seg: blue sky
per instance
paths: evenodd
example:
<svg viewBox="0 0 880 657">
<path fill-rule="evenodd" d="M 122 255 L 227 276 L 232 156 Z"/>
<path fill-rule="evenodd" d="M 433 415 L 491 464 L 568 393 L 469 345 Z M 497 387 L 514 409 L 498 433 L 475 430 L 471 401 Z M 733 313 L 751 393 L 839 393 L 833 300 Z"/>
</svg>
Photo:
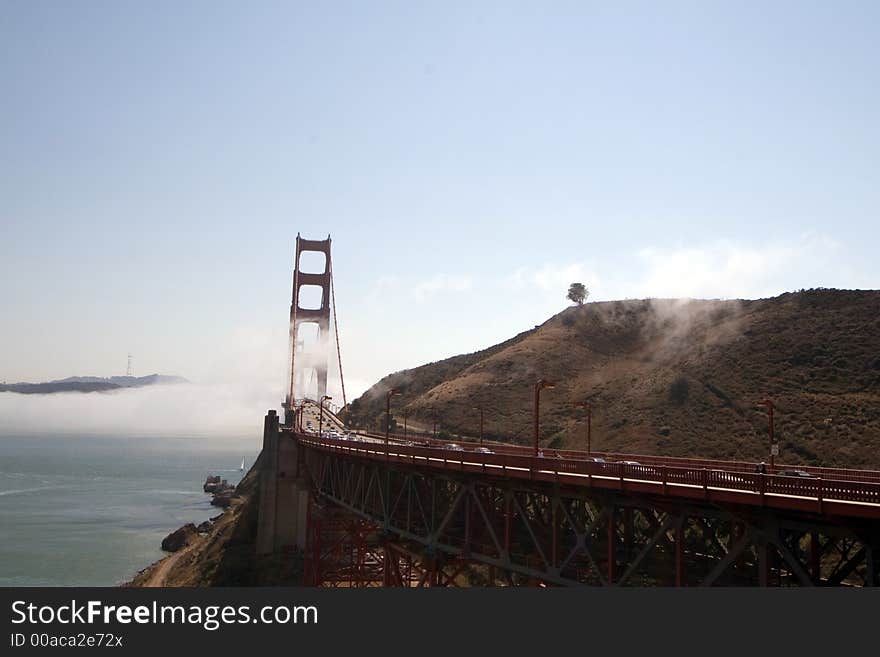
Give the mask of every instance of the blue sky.
<svg viewBox="0 0 880 657">
<path fill-rule="evenodd" d="M 282 393 L 294 236 L 321 238 L 332 232 L 342 346 L 350 393 L 358 392 L 388 372 L 487 346 L 541 322 L 566 306 L 567 283 L 582 279 L 597 299 L 653 296 L 760 297 L 812 286 L 877 288 L 880 275 L 876 254 L 880 180 L 879 4 L 874 2 L 268 3 L 22 2 L 0 1 L 0 302 L 0 380 L 42 380 L 76 374 L 118 375 L 133 352 L 135 373 L 172 372 L 205 383 L 245 381 Z"/>
</svg>

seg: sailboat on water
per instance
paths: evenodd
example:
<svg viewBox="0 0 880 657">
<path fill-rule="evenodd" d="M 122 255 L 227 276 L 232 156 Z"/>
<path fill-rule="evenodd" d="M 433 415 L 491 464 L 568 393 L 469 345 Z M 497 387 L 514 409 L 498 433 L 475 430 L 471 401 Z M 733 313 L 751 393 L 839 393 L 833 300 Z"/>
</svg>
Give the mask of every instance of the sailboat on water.
<svg viewBox="0 0 880 657">
<path fill-rule="evenodd" d="M 243 472 L 244 470 L 245 463 L 245 459 L 243 458 L 241 462 L 240 468 L 240 472 Z"/>
</svg>

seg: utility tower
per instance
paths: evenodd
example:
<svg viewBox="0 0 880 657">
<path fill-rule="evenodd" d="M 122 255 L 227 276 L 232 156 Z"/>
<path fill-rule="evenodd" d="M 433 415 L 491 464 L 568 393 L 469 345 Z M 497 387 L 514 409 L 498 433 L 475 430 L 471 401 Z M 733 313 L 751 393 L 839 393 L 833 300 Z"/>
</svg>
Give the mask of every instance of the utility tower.
<svg viewBox="0 0 880 657">
<path fill-rule="evenodd" d="M 132 357 L 131 353 L 128 354 L 127 363 L 126 376 L 132 376 Z"/>
<path fill-rule="evenodd" d="M 297 397 L 305 397 L 309 383 L 315 378 L 317 385 L 316 400 L 327 394 L 327 378 L 330 341 L 329 337 L 331 294 L 331 241 L 330 236 L 325 240 L 305 240 L 297 233 L 295 264 L 293 280 L 292 302 L 290 312 L 289 384 L 284 405 L 285 411 L 285 424 L 291 425 L 293 421 L 293 407 Z M 301 271 L 301 256 L 303 252 L 324 253 L 325 259 L 323 271 L 318 272 Z M 304 307 L 301 295 L 303 287 L 320 288 L 320 302 L 313 302 Z M 305 342 L 303 334 L 305 330 L 318 339 Z M 306 295 L 314 298 L 315 293 Z"/>
</svg>

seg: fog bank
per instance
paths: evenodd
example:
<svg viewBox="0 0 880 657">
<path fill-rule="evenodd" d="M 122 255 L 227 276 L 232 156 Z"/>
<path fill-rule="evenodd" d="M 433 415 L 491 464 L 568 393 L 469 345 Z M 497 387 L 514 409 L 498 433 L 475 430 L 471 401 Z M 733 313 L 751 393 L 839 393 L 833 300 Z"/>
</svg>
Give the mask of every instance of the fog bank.
<svg viewBox="0 0 880 657">
<path fill-rule="evenodd" d="M 265 385 L 219 384 L 175 384 L 96 393 L 76 393 L 34 394 L 0 393 L 0 435 L 28 435 L 45 434 L 193 437 L 203 436 L 223 438 L 261 439 L 263 418 L 268 408 L 280 410 L 281 401 L 276 387 Z"/>
</svg>

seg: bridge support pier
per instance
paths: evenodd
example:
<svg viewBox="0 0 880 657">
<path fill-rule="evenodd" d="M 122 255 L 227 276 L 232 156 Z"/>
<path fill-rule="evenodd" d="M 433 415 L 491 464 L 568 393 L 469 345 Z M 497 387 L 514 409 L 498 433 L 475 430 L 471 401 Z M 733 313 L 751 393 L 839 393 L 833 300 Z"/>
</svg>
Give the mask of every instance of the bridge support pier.
<svg viewBox="0 0 880 657">
<path fill-rule="evenodd" d="M 866 561 L 866 586 L 880 586 L 880 531 L 872 537 L 871 544 L 867 547 L 865 559 Z"/>
<path fill-rule="evenodd" d="M 279 431 L 279 419 L 275 410 L 270 410 L 265 418 L 260 483 L 260 495 L 256 547 L 257 554 L 265 555 L 278 552 L 285 548 L 294 547 L 300 550 L 305 550 L 307 535 L 307 522 L 310 488 L 307 477 L 301 476 L 299 465 L 299 446 L 290 433 Z"/>
<path fill-rule="evenodd" d="M 615 510 L 613 504 L 609 510 L 607 529 L 607 582 L 609 586 L 613 586 L 616 575 L 615 568 L 616 553 L 615 544 L 617 539 L 616 532 L 616 527 Z"/>
<path fill-rule="evenodd" d="M 684 525 L 687 519 L 685 516 L 681 516 L 676 523 L 674 544 L 675 554 L 675 586 L 680 587 L 684 586 L 684 570 L 683 566 L 684 544 Z"/>
<path fill-rule="evenodd" d="M 634 520 L 632 507 L 625 507 L 623 510 L 623 532 L 624 554 L 625 559 L 627 560 L 631 557 L 633 548 L 633 542 Z"/>
<path fill-rule="evenodd" d="M 820 539 L 818 532 L 810 532 L 810 573 L 813 584 L 817 586 L 821 584 L 821 557 L 822 553 Z"/>
</svg>

